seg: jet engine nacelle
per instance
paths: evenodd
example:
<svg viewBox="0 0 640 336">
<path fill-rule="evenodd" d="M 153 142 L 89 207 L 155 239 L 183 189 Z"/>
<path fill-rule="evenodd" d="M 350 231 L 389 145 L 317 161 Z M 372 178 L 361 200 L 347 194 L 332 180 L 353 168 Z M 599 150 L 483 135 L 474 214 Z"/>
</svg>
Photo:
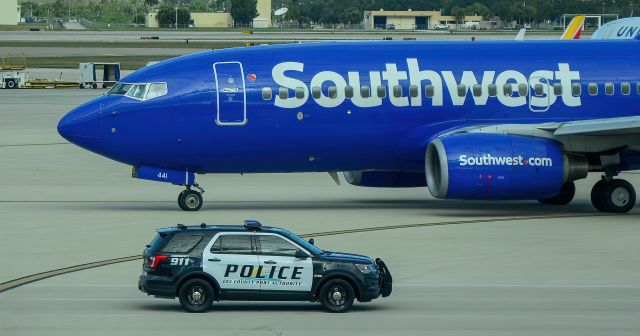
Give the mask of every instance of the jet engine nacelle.
<svg viewBox="0 0 640 336">
<path fill-rule="evenodd" d="M 427 181 L 430 193 L 437 198 L 462 199 L 540 199 L 557 195 L 565 183 L 586 177 L 589 167 L 585 158 L 567 155 L 557 141 L 544 138 L 505 134 L 463 133 L 435 139 L 427 146 L 425 166 Z"/>
<path fill-rule="evenodd" d="M 424 173 L 387 171 L 348 171 L 343 173 L 347 182 L 353 185 L 367 187 L 377 187 L 400 188 L 423 187 L 427 186 L 425 175 Z"/>
</svg>

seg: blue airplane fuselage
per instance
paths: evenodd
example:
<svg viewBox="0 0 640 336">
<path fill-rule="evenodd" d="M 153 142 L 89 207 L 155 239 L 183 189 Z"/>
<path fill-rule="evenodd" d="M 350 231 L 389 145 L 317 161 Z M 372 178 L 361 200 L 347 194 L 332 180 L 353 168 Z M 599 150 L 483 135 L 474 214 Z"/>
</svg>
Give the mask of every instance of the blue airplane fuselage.
<svg viewBox="0 0 640 336">
<path fill-rule="evenodd" d="M 60 132 L 71 141 L 89 150 L 132 166 L 147 166 L 203 173 L 252 173 L 378 170 L 424 172 L 425 148 L 434 137 L 448 130 L 477 125 L 496 124 L 527 124 L 639 115 L 636 83 L 640 80 L 640 41 L 534 41 L 404 42 L 357 42 L 297 44 L 240 48 L 204 52 L 176 58 L 140 69 L 121 81 L 127 83 L 165 82 L 169 91 L 164 96 L 144 101 L 121 95 L 105 95 L 83 105 L 68 114 L 59 125 Z M 598 95 L 589 95 L 588 83 L 597 83 Z M 615 91 L 611 96 L 605 93 L 605 83 L 614 83 Z M 622 94 L 620 84 L 631 83 L 631 94 Z M 513 93 L 507 96 L 505 84 L 512 84 Z M 524 97 L 517 94 L 525 85 L 528 92 Z M 575 83 L 580 85 L 580 94 L 575 94 Z M 537 87 L 542 87 L 542 94 L 535 95 Z"/>
</svg>

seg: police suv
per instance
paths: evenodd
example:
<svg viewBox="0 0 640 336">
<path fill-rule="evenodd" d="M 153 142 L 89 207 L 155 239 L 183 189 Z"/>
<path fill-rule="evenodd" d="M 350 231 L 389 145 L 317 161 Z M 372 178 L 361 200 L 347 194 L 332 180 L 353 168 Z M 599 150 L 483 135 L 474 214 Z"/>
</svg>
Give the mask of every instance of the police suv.
<svg viewBox="0 0 640 336">
<path fill-rule="evenodd" d="M 157 229 L 158 235 L 147 247 L 144 252 L 143 272 L 139 280 L 139 289 L 149 295 L 172 299 L 177 296 L 183 308 L 190 312 L 202 312 L 208 309 L 213 301 L 230 300 L 265 301 L 319 301 L 328 312 L 346 312 L 356 299 L 361 302 L 368 302 L 380 296 L 388 297 L 392 290 L 392 277 L 383 261 L 359 255 L 324 251 L 313 245 L 313 240 L 306 241 L 292 233 L 280 228 L 264 227 L 257 221 L 245 221 L 244 226 L 212 226 L 204 224 L 197 226 L 179 225 L 172 228 Z"/>
</svg>

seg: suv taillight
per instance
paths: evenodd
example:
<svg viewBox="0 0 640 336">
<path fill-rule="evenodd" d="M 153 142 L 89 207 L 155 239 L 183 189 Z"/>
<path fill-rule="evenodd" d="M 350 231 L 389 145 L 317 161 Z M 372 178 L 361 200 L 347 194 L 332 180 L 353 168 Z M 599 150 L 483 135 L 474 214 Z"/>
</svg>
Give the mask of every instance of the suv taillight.
<svg viewBox="0 0 640 336">
<path fill-rule="evenodd" d="M 159 264 L 167 260 L 168 258 L 168 256 L 164 255 L 158 255 L 156 256 L 151 256 L 149 259 L 149 266 L 151 269 L 155 269 Z"/>
</svg>

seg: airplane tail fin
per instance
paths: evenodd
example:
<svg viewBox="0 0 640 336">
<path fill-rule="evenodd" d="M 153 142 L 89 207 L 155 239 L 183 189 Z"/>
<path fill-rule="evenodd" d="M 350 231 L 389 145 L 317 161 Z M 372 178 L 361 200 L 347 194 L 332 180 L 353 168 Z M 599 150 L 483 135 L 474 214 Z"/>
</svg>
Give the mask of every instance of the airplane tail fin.
<svg viewBox="0 0 640 336">
<path fill-rule="evenodd" d="M 521 41 L 519 40 L 524 40 L 526 32 L 526 29 L 522 28 L 524 29 L 520 29 L 520 30 L 516 36 L 514 40 Z"/>
<path fill-rule="evenodd" d="M 560 39 L 579 39 L 581 34 L 584 29 L 585 15 L 580 15 L 574 17 L 569 24 Z"/>
</svg>

